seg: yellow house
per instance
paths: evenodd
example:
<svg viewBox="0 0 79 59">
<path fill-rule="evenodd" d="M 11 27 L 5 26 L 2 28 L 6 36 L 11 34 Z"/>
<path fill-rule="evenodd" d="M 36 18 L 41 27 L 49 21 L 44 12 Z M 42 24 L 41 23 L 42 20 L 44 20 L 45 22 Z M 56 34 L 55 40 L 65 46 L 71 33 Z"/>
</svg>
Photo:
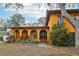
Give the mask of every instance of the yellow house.
<svg viewBox="0 0 79 59">
<path fill-rule="evenodd" d="M 34 40 L 38 40 L 38 42 L 49 42 L 50 44 L 50 36 L 51 28 L 53 25 L 58 23 L 58 22 L 62 23 L 61 18 L 61 14 L 60 10 L 56 10 L 52 11 L 54 10 L 49 10 L 48 12 L 47 10 L 46 22 L 46 26 L 30 27 L 11 27 L 11 32 L 10 33 L 17 38 L 20 38 L 24 36 L 25 38 L 26 36 Z M 63 25 L 67 28 L 69 32 L 75 32 L 75 28 L 68 20 L 64 18 Z M 74 18 L 77 16 L 79 16 L 78 12 L 79 10 L 67 10 L 68 13 Z"/>
</svg>

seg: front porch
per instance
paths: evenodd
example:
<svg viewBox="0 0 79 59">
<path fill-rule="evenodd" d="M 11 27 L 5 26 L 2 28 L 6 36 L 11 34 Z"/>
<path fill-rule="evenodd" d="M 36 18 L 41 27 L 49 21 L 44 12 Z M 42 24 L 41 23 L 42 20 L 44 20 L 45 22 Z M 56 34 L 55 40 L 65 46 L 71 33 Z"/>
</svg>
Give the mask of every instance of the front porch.
<svg viewBox="0 0 79 59">
<path fill-rule="evenodd" d="M 11 27 L 12 31 L 11 29 L 11 35 L 13 35 L 16 39 L 24 37 L 22 38 L 29 38 L 33 40 L 38 40 L 38 42 L 50 42 L 50 30 L 48 26 L 44 27 Z"/>
</svg>

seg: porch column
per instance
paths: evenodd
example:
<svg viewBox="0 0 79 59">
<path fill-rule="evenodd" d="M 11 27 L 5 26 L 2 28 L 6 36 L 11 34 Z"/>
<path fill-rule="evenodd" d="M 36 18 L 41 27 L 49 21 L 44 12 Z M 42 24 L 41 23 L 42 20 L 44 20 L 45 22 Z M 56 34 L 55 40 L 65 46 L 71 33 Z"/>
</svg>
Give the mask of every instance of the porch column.
<svg viewBox="0 0 79 59">
<path fill-rule="evenodd" d="M 37 33 L 37 39 L 39 43 L 40 41 L 40 30 L 38 30 Z"/>
<path fill-rule="evenodd" d="M 50 30 L 45 31 L 47 32 L 47 42 L 50 43 L 51 43 L 50 36 Z"/>
<path fill-rule="evenodd" d="M 30 33 L 32 32 L 29 30 L 28 31 L 29 39 L 31 35 Z"/>
<path fill-rule="evenodd" d="M 22 30 L 19 30 L 20 35 L 20 39 L 22 36 Z"/>
</svg>

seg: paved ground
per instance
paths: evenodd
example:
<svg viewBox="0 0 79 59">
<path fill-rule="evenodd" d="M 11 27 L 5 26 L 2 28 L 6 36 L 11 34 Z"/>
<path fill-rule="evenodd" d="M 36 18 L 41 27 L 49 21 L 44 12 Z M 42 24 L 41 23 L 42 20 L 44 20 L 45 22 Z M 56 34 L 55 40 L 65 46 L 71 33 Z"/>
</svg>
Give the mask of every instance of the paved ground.
<svg viewBox="0 0 79 59">
<path fill-rule="evenodd" d="M 42 44 L 30 43 L 22 43 L 24 44 L 20 43 L 0 43 L 0 55 L 2 56 L 6 56 L 4 55 L 9 56 L 62 56 L 62 55 L 66 56 L 64 55 L 73 56 L 79 55 L 79 49 L 72 48 L 66 47 L 55 47 L 47 44 L 41 43 Z"/>
</svg>

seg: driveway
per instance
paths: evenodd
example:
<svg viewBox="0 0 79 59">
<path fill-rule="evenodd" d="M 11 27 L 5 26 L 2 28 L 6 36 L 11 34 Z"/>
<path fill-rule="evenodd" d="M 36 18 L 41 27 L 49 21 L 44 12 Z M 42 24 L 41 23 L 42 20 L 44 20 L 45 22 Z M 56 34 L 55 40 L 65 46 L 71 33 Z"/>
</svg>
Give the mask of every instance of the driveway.
<svg viewBox="0 0 79 59">
<path fill-rule="evenodd" d="M 52 46 L 48 44 L 42 43 L 0 43 L 0 55 L 3 56 L 64 56 L 62 55 L 66 56 L 64 55 L 73 56 L 79 55 L 79 49 L 76 49 L 72 47 L 58 47 Z"/>
</svg>

